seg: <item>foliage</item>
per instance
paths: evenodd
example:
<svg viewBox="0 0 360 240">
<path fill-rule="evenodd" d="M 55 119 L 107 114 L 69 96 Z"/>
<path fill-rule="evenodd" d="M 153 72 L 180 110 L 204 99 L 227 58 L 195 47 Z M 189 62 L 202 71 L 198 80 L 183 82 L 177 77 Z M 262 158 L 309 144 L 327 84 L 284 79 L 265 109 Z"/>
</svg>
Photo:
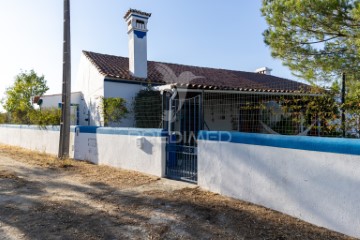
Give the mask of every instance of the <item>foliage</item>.
<svg viewBox="0 0 360 240">
<path fill-rule="evenodd" d="M 358 136 L 358 129 L 360 129 L 360 84 L 358 81 L 360 78 L 360 56 L 359 52 L 360 42 L 360 0 L 263 0 L 262 13 L 268 24 L 268 28 L 264 33 L 265 42 L 271 49 L 273 57 L 281 59 L 285 65 L 289 67 L 294 74 L 307 80 L 311 83 L 317 84 L 321 83 L 332 83 L 339 88 L 338 81 L 344 72 L 346 75 L 346 91 L 345 104 L 337 103 L 337 110 L 341 109 L 346 112 L 346 128 L 347 132 L 355 132 Z M 321 103 L 328 104 L 322 97 L 317 103 L 313 102 L 309 104 L 309 110 L 318 107 L 322 107 Z M 331 123 L 328 128 L 334 127 L 334 123 Z M 333 118 L 330 116 L 321 116 L 324 120 L 324 117 Z M 334 95 L 332 100 L 339 98 Z"/>
<path fill-rule="evenodd" d="M 340 117 L 340 111 L 341 105 L 338 100 L 337 96 L 339 92 L 337 85 L 334 85 L 331 89 L 325 91 L 321 88 L 313 88 L 309 94 L 305 95 L 293 95 L 275 96 L 264 101 L 260 101 L 260 120 L 276 132 L 283 135 L 296 135 L 301 134 L 321 136 L 338 136 L 341 134 Z"/>
<path fill-rule="evenodd" d="M 122 98 L 106 98 L 102 97 L 101 106 L 102 115 L 104 119 L 104 126 L 108 126 L 112 124 L 117 124 L 121 123 L 121 120 L 128 114 L 128 110 L 126 107 L 126 100 Z"/>
<path fill-rule="evenodd" d="M 289 67 L 295 75 L 311 81 L 317 81 L 321 80 L 332 81 L 338 79 L 343 71 L 356 76 L 360 71 L 359 51 L 360 41 L 359 35 L 360 31 L 360 0 L 263 0 L 262 13 L 270 27 L 264 32 L 265 42 L 271 49 L 273 57 L 281 59 L 285 65 Z"/>
<path fill-rule="evenodd" d="M 139 91 L 134 100 L 133 104 L 133 108 L 135 119 L 135 126 L 139 128 L 160 128 L 162 121 L 162 97 L 160 92 L 152 90 L 150 86 L 147 89 Z"/>
<path fill-rule="evenodd" d="M 49 89 L 46 84 L 46 81 L 43 76 L 38 76 L 34 70 L 29 71 L 31 72 L 22 72 L 15 77 L 15 81 L 14 85 L 8 88 L 5 93 L 6 96 L 3 107 L 11 116 L 11 120 L 13 123 L 24 124 L 29 124 L 31 123 L 29 114 L 34 110 L 33 104 L 32 102 L 35 96 L 41 96 Z"/>
<path fill-rule="evenodd" d="M 10 122 L 9 115 L 8 113 L 0 113 L 0 124 L 10 123 L 8 122 Z"/>
<path fill-rule="evenodd" d="M 271 126 L 272 129 L 278 133 L 282 135 L 295 135 L 297 134 L 296 129 L 297 131 L 296 126 L 297 120 L 296 118 L 292 118 L 292 116 L 288 117 L 281 116 L 281 120 L 280 121 L 275 123 L 274 126 Z"/>
<path fill-rule="evenodd" d="M 309 135 L 335 136 L 339 136 L 340 132 L 340 127 L 339 123 L 340 115 L 340 111 L 341 104 L 337 101 L 337 97 L 339 90 L 335 84 L 332 88 L 325 92 L 320 88 L 312 88 L 312 95 L 308 95 L 295 97 L 288 99 L 284 99 L 280 102 L 285 112 L 290 113 L 292 117 L 292 121 L 298 125 L 301 124 L 306 128 L 312 125 L 315 125 L 312 127 L 313 131 L 310 131 Z"/>
<path fill-rule="evenodd" d="M 54 108 L 47 108 L 39 110 L 32 110 L 29 112 L 29 116 L 31 124 L 39 125 L 40 126 L 44 127 L 50 125 L 60 125 L 61 117 L 61 109 L 59 108 Z"/>
<path fill-rule="evenodd" d="M 346 126 L 349 137 L 353 137 L 353 135 L 355 135 L 359 136 L 360 132 L 360 82 L 358 81 L 351 81 L 349 82 L 348 83 L 348 92 L 347 90 L 345 105 L 344 103 L 343 108 L 346 112 Z"/>
<path fill-rule="evenodd" d="M 44 127 L 50 125 L 58 125 L 60 124 L 61 116 L 61 109 L 57 108 L 48 108 L 44 109 L 38 110 L 33 109 L 26 113 L 26 114 L 28 118 L 28 124 L 32 124 L 37 125 Z M 8 113 L 0 113 L 0 124 L 7 124 L 5 123 L 13 124 L 24 124 L 21 122 L 15 122 L 10 118 L 10 114 Z"/>
</svg>

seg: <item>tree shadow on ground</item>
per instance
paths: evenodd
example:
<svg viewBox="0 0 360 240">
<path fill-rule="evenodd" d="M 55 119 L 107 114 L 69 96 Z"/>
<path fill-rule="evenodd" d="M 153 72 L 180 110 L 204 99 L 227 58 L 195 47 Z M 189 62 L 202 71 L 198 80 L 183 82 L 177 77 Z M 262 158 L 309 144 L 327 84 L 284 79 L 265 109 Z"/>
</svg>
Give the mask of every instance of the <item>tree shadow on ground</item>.
<svg viewBox="0 0 360 240">
<path fill-rule="evenodd" d="M 101 182 L 88 182 L 87 184 L 71 183 L 56 180 L 61 172 L 46 170 L 53 180 L 45 183 L 21 178 L 0 178 L 0 222 L 12 227 L 29 239 L 175 239 L 351 239 L 342 235 L 318 228 L 281 214 L 240 201 L 236 201 L 196 189 L 183 189 L 169 192 L 160 190 L 152 190 L 141 192 L 130 189 L 124 189 Z M 38 174 L 39 169 L 35 169 L 30 175 Z"/>
</svg>

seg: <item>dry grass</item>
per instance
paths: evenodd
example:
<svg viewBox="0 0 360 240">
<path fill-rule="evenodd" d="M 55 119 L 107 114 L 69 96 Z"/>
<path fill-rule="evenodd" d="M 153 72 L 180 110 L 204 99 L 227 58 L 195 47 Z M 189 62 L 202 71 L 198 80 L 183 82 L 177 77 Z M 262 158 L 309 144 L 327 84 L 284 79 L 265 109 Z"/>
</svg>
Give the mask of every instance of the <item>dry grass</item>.
<svg viewBox="0 0 360 240">
<path fill-rule="evenodd" d="M 43 153 L 32 151 L 26 150 L 22 148 L 12 146 L 2 145 L 0 143 L 0 153 L 4 156 L 15 159 L 15 160 L 42 167 L 60 167 L 63 165 L 63 161 L 59 161 L 56 157 Z"/>
<path fill-rule="evenodd" d="M 239 230 L 243 232 L 245 228 L 251 228 L 254 235 L 252 237 L 256 238 L 257 234 L 263 232 L 264 239 L 326 239 L 330 240 L 337 239 L 355 239 L 311 224 L 295 218 L 270 209 L 243 201 L 239 201 L 216 194 L 198 189 L 185 188 L 174 192 L 175 193 L 171 196 L 176 199 L 188 199 L 189 203 L 193 204 L 197 204 L 200 208 L 211 209 L 215 212 L 223 212 L 229 219 L 233 218 L 231 222 L 239 224 L 240 228 Z M 209 220 L 213 218 L 211 212 L 209 212 Z M 272 231 L 271 229 L 276 229 L 276 231 Z"/>
<path fill-rule="evenodd" d="M 200 218 L 189 216 L 187 219 L 189 225 L 195 226 L 199 225 L 199 221 L 203 221 L 209 224 L 216 223 L 224 229 L 231 229 L 236 230 L 232 233 L 235 239 L 270 239 L 274 240 L 297 239 L 301 240 L 305 239 L 338 240 L 355 240 L 355 239 L 333 231 L 310 224 L 301 220 L 264 207 L 247 202 L 225 197 L 215 193 L 204 191 L 199 188 L 186 188 L 175 191 L 171 194 L 161 191 L 148 191 L 143 193 L 150 197 L 160 199 L 166 202 L 175 202 L 179 204 L 173 207 L 183 210 L 185 206 L 191 206 L 194 212 L 200 213 Z M 223 233 L 214 228 L 212 230 L 215 235 L 221 236 Z M 247 238 L 236 237 L 236 233 L 246 233 Z M 225 216 L 223 220 L 219 220 L 219 215 Z"/>
<path fill-rule="evenodd" d="M 7 157 L 14 159 L 17 161 L 44 168 L 49 168 L 74 174 L 86 181 L 90 179 L 93 182 L 102 182 L 112 186 L 121 186 L 128 187 L 137 186 L 150 183 L 159 180 L 159 178 L 153 176 L 147 175 L 132 171 L 123 170 L 107 166 L 97 165 L 84 161 L 78 161 L 69 159 L 61 160 L 49 154 L 26 150 L 22 148 L 4 145 L 0 145 L 0 154 Z"/>
</svg>

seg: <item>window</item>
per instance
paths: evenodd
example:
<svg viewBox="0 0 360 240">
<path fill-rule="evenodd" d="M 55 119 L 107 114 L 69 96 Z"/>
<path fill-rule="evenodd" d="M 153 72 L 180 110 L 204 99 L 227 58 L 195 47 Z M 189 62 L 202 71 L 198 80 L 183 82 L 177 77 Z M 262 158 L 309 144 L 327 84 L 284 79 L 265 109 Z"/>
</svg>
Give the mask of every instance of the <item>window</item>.
<svg viewBox="0 0 360 240">
<path fill-rule="evenodd" d="M 145 22 L 141 20 L 136 20 L 136 28 L 143 29 L 145 29 Z"/>
</svg>

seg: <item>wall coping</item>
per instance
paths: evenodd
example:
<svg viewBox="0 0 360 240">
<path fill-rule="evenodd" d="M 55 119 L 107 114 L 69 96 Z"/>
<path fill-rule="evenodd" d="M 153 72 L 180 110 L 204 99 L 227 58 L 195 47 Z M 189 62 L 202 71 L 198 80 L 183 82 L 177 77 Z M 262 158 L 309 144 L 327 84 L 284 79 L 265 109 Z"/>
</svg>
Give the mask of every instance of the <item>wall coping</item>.
<svg viewBox="0 0 360 240">
<path fill-rule="evenodd" d="M 10 124 L 0 124 L 0 128 L 10 128 L 27 129 L 36 130 L 53 131 L 60 131 L 60 126 L 46 126 L 32 125 L 28 125 Z M 74 126 L 72 126 L 71 129 L 72 132 L 74 132 Z"/>
<path fill-rule="evenodd" d="M 212 131 L 200 131 L 198 139 L 200 141 L 206 141 L 227 142 L 243 144 L 283 148 L 304 150 L 311 151 L 355 155 L 360 155 L 360 139 L 333 138 L 325 137 L 296 136 L 275 135 L 269 134 L 246 133 L 234 132 Z"/>
<path fill-rule="evenodd" d="M 70 129 L 71 132 L 76 132 L 77 130 L 81 133 L 103 134 L 112 135 L 123 135 L 136 136 L 159 137 L 166 137 L 168 133 L 160 129 L 151 129 L 129 128 L 116 128 L 106 127 L 86 126 L 71 126 Z M 55 131 L 60 131 L 60 126 L 46 126 L 42 127 L 37 125 L 25 125 L 5 124 L 0 124 L 0 128 L 8 128 L 27 129 L 32 130 Z"/>
<path fill-rule="evenodd" d="M 80 133 L 104 134 L 109 135 L 122 135 L 137 136 L 158 137 L 163 137 L 167 136 L 166 132 L 165 132 L 161 129 L 150 129 L 130 128 L 118 128 L 104 127 L 84 126 L 76 126 L 74 131 L 77 131 L 77 128 Z"/>
</svg>

